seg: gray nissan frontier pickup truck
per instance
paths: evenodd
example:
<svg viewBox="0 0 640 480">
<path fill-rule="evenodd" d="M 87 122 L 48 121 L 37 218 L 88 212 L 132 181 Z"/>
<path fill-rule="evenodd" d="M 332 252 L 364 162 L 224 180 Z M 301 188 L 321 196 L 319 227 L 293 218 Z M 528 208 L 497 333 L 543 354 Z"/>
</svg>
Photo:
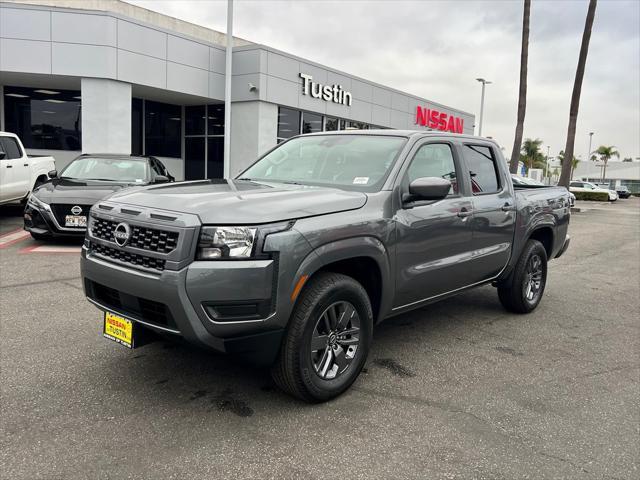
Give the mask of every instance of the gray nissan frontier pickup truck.
<svg viewBox="0 0 640 480">
<path fill-rule="evenodd" d="M 356 130 L 301 135 L 279 144 L 234 179 L 197 181 L 132 188 L 118 192 L 92 206 L 80 265 L 86 298 L 104 312 L 103 335 L 131 349 L 161 335 L 270 366 L 276 385 L 306 402 L 324 401 L 343 393 L 359 375 L 371 348 L 373 327 L 383 320 L 487 283 L 496 287 L 501 304 L 511 312 L 528 313 L 535 309 L 543 297 L 547 276 L 547 262 L 562 255 L 568 247 L 569 191 L 559 187 L 514 187 L 499 146 L 492 140 L 466 135 L 390 130 Z"/>
</svg>

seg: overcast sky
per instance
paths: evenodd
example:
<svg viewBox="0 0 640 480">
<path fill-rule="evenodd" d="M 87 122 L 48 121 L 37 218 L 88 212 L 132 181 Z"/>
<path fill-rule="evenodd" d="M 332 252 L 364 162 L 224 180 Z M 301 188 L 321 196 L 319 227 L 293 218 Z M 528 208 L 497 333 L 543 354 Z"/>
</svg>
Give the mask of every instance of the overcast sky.
<svg viewBox="0 0 640 480">
<path fill-rule="evenodd" d="M 471 1 L 295 0 L 235 0 L 234 35 L 270 46 L 357 76 L 476 114 L 476 124 L 479 119 L 480 85 L 474 78 L 482 77 L 495 82 L 487 87 L 483 133 L 498 140 L 509 156 L 512 148 L 516 118 L 523 1 Z M 617 146 L 622 157 L 640 157 L 640 0 L 599 0 L 597 9 L 582 92 L 575 147 L 576 155 L 585 158 L 588 148 L 588 132 L 595 132 L 593 149 L 602 144 Z M 554 1 L 532 0 L 527 112 L 523 136 L 542 139 L 554 156 L 565 146 L 570 98 L 588 3 L 582 0 Z M 226 0 L 127 0 L 140 6 L 224 32 L 226 28 Z"/>
</svg>

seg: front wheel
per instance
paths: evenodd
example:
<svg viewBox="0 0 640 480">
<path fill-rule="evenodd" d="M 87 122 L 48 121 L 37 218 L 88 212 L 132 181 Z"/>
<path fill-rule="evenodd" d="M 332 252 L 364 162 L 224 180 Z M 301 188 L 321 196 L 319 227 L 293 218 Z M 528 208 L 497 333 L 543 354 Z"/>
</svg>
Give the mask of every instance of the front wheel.
<svg viewBox="0 0 640 480">
<path fill-rule="evenodd" d="M 509 282 L 498 285 L 498 295 L 503 306 L 508 310 L 517 313 L 529 313 L 537 307 L 542 298 L 546 284 L 547 270 L 547 256 L 546 251 L 542 243 L 536 240 L 529 240 L 526 244 L 518 261 Z"/>
<path fill-rule="evenodd" d="M 373 317 L 370 302 L 366 292 L 360 284 L 349 276 L 328 272 L 319 274 L 311 279 L 297 302 L 277 361 L 272 370 L 274 381 L 282 390 L 307 402 L 321 402 L 336 397 L 348 389 L 358 376 L 367 358 L 372 336 Z"/>
</svg>

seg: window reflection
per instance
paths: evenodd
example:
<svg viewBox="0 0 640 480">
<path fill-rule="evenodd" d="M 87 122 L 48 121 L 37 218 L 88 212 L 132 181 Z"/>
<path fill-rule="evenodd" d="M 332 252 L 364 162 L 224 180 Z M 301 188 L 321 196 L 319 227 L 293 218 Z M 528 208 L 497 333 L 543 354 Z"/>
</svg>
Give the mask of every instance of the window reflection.
<svg viewBox="0 0 640 480">
<path fill-rule="evenodd" d="M 81 99 L 79 91 L 52 89 L 37 89 L 6 86 L 4 89 L 5 119 L 6 130 L 16 134 L 20 137 L 25 147 L 37 149 L 68 150 L 81 150 Z"/>
</svg>

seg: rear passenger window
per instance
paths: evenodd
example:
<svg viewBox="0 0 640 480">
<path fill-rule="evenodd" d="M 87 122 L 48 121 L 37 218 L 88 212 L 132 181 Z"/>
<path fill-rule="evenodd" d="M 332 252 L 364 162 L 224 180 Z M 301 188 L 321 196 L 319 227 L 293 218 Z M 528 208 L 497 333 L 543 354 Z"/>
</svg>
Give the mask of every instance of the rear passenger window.
<svg viewBox="0 0 640 480">
<path fill-rule="evenodd" d="M 464 155 L 470 170 L 472 189 L 474 195 L 499 192 L 500 188 L 499 176 L 495 158 L 490 147 L 477 145 L 466 145 L 464 147 Z"/>
<path fill-rule="evenodd" d="M 0 140 L 3 144 L 3 148 L 6 153 L 6 159 L 17 159 L 22 157 L 21 149 L 18 145 L 16 140 L 11 137 L 5 137 Z"/>
<path fill-rule="evenodd" d="M 426 177 L 440 177 L 448 180 L 452 183 L 452 187 L 449 193 L 458 193 L 458 187 L 455 166 L 451 149 L 448 144 L 426 144 L 419 148 L 414 157 L 407 171 L 408 180 L 411 182 L 419 178 Z"/>
</svg>

